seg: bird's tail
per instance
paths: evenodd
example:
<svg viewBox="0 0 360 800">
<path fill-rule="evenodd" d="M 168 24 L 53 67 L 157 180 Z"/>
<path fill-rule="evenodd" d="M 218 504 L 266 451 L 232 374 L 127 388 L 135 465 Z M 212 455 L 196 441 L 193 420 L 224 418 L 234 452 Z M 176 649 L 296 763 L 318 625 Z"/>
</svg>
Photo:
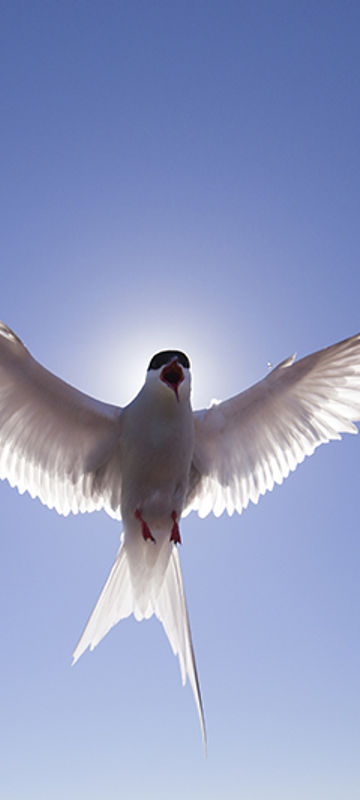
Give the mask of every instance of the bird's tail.
<svg viewBox="0 0 360 800">
<path fill-rule="evenodd" d="M 193 693 L 199 716 L 204 748 L 206 754 L 206 735 L 203 708 L 193 648 L 187 608 L 177 547 L 170 542 L 170 553 L 164 572 L 159 588 L 155 590 L 154 582 L 149 582 L 149 594 L 144 604 L 144 598 L 139 602 L 129 563 L 127 543 L 123 541 L 107 580 L 73 654 L 73 665 L 89 646 L 91 651 L 118 621 L 133 613 L 138 620 L 148 618 L 154 613 L 161 622 L 175 655 L 178 655 L 183 685 L 188 677 Z M 145 543 L 148 549 L 150 543 Z"/>
</svg>

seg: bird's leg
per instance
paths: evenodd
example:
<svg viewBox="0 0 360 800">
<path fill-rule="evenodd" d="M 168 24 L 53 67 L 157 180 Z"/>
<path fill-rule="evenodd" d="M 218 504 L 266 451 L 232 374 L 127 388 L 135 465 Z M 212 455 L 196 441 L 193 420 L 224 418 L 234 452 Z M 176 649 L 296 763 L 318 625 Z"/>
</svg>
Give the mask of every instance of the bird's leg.
<svg viewBox="0 0 360 800">
<path fill-rule="evenodd" d="M 148 540 L 149 538 L 152 542 L 156 543 L 154 542 L 156 541 L 152 535 L 150 530 L 147 524 L 143 519 L 139 510 L 137 509 L 135 512 L 135 518 L 139 520 L 141 524 L 142 529 L 142 533 L 144 540 Z"/>
<path fill-rule="evenodd" d="M 171 515 L 172 521 L 173 519 L 173 524 L 171 532 L 170 541 L 173 541 L 177 544 L 182 544 L 181 540 L 178 522 L 177 519 L 177 514 L 175 510 L 174 510 Z"/>
</svg>

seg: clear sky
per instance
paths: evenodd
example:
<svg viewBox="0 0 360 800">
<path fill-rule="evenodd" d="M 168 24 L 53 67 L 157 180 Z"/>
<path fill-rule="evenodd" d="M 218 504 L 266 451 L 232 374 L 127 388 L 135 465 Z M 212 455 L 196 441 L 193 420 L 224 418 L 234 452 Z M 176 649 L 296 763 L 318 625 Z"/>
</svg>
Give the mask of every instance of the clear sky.
<svg viewBox="0 0 360 800">
<path fill-rule="evenodd" d="M 1 318 L 17 332 L 38 360 L 69 382 L 99 398 L 124 405 L 141 386 L 148 361 L 157 349 L 178 348 L 188 352 L 193 366 L 195 407 L 233 395 L 267 373 L 267 362 L 276 363 L 295 351 L 301 356 L 360 331 L 359 207 L 360 11 L 359 2 L 153 0 L 13 2 L 0 3 L 1 191 Z M 190 689 L 181 687 L 179 668 L 158 621 L 120 623 L 97 648 L 71 669 L 71 654 L 111 566 L 119 543 L 120 525 L 102 513 L 65 518 L 1 483 L 0 602 L 2 651 L 0 671 L 0 795 L 7 800 L 138 800 L 219 800 L 358 800 L 360 793 L 360 742 L 359 519 L 360 437 L 349 437 L 320 449 L 283 484 L 239 517 L 200 520 L 193 514 L 183 522 L 181 558 L 208 729 L 208 760 L 204 761 L 198 720 Z"/>
</svg>

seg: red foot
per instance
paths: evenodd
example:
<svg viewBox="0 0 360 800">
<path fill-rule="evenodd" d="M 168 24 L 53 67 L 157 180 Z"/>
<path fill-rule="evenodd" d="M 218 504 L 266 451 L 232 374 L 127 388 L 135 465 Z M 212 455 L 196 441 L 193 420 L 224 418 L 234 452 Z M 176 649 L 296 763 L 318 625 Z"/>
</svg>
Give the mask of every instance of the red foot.
<svg viewBox="0 0 360 800">
<path fill-rule="evenodd" d="M 142 518 L 140 511 L 137 509 L 135 512 L 135 518 L 139 520 L 141 522 L 142 532 L 142 533 L 144 540 L 148 540 L 149 539 L 153 542 L 155 543 L 155 540 L 151 533 L 151 532 L 147 524 Z"/>
<path fill-rule="evenodd" d="M 173 519 L 173 524 L 171 532 L 170 541 L 174 541 L 177 544 L 182 544 L 181 540 L 179 528 L 177 520 L 177 516 L 176 511 L 173 511 L 171 515 L 172 521 Z"/>
</svg>

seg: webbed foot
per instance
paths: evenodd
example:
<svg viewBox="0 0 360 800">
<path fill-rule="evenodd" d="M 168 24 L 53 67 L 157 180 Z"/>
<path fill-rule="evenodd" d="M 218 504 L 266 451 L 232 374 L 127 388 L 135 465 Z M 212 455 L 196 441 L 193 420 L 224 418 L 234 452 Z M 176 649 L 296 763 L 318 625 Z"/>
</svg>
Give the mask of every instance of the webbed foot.
<svg viewBox="0 0 360 800">
<path fill-rule="evenodd" d="M 142 529 L 142 533 L 144 540 L 150 540 L 155 543 L 155 539 L 151 533 L 151 532 L 147 524 L 143 519 L 139 510 L 137 509 L 135 512 L 135 518 L 139 520 L 141 524 Z"/>
<path fill-rule="evenodd" d="M 173 511 L 171 515 L 172 521 L 173 519 L 173 524 L 171 532 L 170 541 L 172 541 L 176 543 L 174 544 L 182 544 L 181 540 L 179 526 L 178 524 L 176 511 Z"/>
</svg>

